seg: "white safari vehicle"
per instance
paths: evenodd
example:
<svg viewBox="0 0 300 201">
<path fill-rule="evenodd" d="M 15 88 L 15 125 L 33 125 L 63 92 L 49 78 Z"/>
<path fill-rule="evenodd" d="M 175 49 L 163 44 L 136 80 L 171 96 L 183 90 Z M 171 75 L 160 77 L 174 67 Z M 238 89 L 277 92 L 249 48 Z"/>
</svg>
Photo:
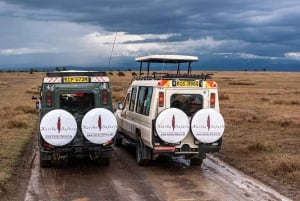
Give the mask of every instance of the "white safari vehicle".
<svg viewBox="0 0 300 201">
<path fill-rule="evenodd" d="M 139 165 L 147 165 L 150 160 L 155 160 L 159 155 L 182 156 L 191 160 L 191 164 L 200 165 L 208 152 L 218 152 L 220 149 L 225 126 L 223 117 L 219 112 L 219 104 L 217 83 L 211 80 L 211 74 L 192 74 L 191 69 L 191 64 L 199 59 L 199 57 L 179 55 L 151 55 L 135 59 L 140 63 L 140 75 L 135 77 L 130 85 L 126 96 L 123 102 L 119 104 L 115 114 L 118 124 L 118 129 L 115 141 L 116 146 L 121 146 L 123 139 L 136 145 L 136 160 Z M 150 76 L 150 65 L 160 65 L 164 66 L 177 64 L 177 71 L 166 73 L 157 73 L 153 72 Z M 180 69 L 184 64 L 187 64 L 187 73 L 181 74 Z M 147 63 L 147 70 L 145 76 L 142 72 L 143 64 Z"/>
</svg>

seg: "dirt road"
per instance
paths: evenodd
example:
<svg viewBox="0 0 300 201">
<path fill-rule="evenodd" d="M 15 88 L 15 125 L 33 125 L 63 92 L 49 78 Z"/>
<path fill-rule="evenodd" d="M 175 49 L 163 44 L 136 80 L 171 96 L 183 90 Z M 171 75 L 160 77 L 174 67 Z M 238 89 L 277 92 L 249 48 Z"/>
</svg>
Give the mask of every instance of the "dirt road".
<svg viewBox="0 0 300 201">
<path fill-rule="evenodd" d="M 83 160 L 75 160 L 64 166 L 55 166 L 51 168 L 43 169 L 39 169 L 38 153 L 34 160 L 31 177 L 29 182 L 24 200 L 27 201 L 59 201 L 64 200 L 69 201 L 97 201 L 101 200 L 110 201 L 139 201 L 146 200 L 154 201 L 158 200 L 163 201 L 167 200 L 174 201 L 189 201 L 204 200 L 208 201 L 229 200 L 290 200 L 258 182 L 246 176 L 215 158 L 211 156 L 205 160 L 202 167 L 189 167 L 189 161 L 183 160 L 176 158 L 161 158 L 154 162 L 148 167 L 141 167 L 136 164 L 134 148 L 126 145 L 120 148 L 114 147 L 112 154 L 110 166 L 98 166 L 89 161 Z"/>
</svg>

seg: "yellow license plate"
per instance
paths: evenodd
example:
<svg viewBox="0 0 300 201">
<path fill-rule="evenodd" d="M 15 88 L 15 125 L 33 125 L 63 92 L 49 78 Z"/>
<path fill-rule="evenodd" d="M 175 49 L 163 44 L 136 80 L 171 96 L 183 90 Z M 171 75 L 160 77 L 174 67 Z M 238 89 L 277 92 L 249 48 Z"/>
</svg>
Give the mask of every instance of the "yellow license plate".
<svg viewBox="0 0 300 201">
<path fill-rule="evenodd" d="M 69 77 L 64 77 L 64 82 L 67 83 L 72 83 L 85 82 L 89 82 L 88 76 L 67 76 Z"/>
<path fill-rule="evenodd" d="M 199 87 L 199 81 L 176 81 L 176 86 L 181 87 Z"/>
</svg>

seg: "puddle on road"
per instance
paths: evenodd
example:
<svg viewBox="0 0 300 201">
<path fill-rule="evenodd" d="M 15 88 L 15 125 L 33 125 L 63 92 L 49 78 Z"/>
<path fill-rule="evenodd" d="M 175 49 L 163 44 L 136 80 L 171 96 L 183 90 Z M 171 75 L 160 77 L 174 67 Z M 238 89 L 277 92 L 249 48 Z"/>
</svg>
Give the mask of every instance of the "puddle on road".
<svg viewBox="0 0 300 201">
<path fill-rule="evenodd" d="M 210 156 L 206 159 L 205 159 L 202 166 L 190 166 L 190 161 L 180 157 L 165 158 L 161 161 L 158 161 L 152 169 L 149 178 L 158 191 L 163 191 L 167 200 L 212 200 L 216 201 L 227 200 L 261 200 L 284 201 L 289 201 L 290 199 L 282 195 L 270 188 L 233 168 L 216 158 Z"/>
</svg>

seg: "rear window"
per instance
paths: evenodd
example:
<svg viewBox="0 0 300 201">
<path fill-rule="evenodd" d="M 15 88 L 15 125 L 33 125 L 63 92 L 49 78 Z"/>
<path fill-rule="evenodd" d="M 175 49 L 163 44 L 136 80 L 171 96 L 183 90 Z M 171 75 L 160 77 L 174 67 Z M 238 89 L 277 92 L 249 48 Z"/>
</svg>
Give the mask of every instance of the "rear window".
<svg viewBox="0 0 300 201">
<path fill-rule="evenodd" d="M 59 97 L 60 97 L 60 108 L 68 111 L 73 114 L 76 113 L 85 113 L 89 111 L 90 109 L 94 108 L 94 103 L 95 105 L 94 98 L 94 93 L 78 92 L 70 93 L 61 93 Z"/>
<path fill-rule="evenodd" d="M 189 116 L 193 115 L 194 113 L 203 108 L 203 96 L 199 94 L 173 94 L 171 97 L 171 107 L 180 109 L 182 110 Z"/>
</svg>

